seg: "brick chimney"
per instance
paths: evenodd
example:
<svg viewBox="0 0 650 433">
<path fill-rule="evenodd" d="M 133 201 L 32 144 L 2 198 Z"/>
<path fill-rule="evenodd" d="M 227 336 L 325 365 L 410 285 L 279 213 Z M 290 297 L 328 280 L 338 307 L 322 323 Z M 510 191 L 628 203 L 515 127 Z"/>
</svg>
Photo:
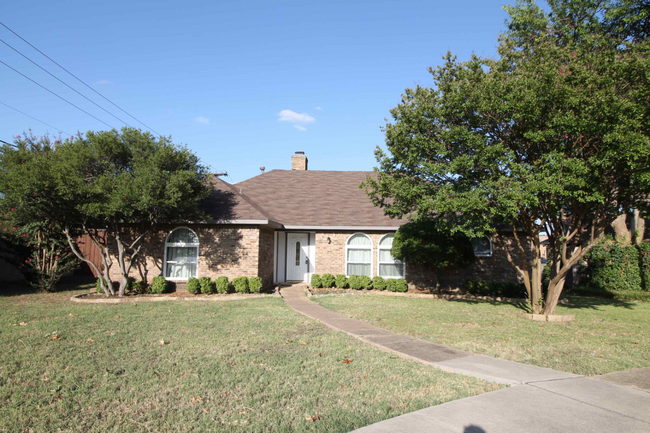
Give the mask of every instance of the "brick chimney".
<svg viewBox="0 0 650 433">
<path fill-rule="evenodd" d="M 291 158 L 291 164 L 292 170 L 307 170 L 308 168 L 308 160 L 303 151 L 297 151 Z"/>
</svg>

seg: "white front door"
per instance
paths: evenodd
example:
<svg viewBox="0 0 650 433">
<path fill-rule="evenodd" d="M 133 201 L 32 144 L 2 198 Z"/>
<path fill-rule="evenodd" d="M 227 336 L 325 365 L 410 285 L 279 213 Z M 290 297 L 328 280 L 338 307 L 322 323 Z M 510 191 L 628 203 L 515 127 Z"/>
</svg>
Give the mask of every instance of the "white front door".
<svg viewBox="0 0 650 433">
<path fill-rule="evenodd" d="M 287 280 L 294 281 L 306 281 L 309 270 L 308 247 L 308 234 L 304 233 L 289 233 L 287 237 Z"/>
</svg>

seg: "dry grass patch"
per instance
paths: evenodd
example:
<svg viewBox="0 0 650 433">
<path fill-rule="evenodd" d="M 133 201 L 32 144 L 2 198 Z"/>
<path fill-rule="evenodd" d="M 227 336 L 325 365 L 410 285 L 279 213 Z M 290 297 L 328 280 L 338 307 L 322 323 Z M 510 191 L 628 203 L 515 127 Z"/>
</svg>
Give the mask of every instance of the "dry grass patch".
<svg viewBox="0 0 650 433">
<path fill-rule="evenodd" d="M 357 297 L 330 297 L 314 299 L 322 306 L 357 319 L 364 320 L 397 333 L 410 335 L 471 352 L 586 375 L 596 375 L 632 368 L 647 367 L 650 363 L 650 303 L 630 302 L 584 297 L 570 297 L 568 303 L 558 307 L 558 314 L 575 314 L 576 322 L 564 323 L 536 322 L 521 317 L 523 310 L 515 305 L 506 303 L 475 301 L 449 301 L 429 299 L 398 298 L 374 296 Z"/>
<path fill-rule="evenodd" d="M 382 352 L 293 312 L 281 299 L 260 299 L 222 303 L 167 303 L 100 305 L 79 305 L 67 301 L 74 291 L 60 293 L 0 296 L 0 343 L 4 349 L 0 355 L 0 431 L 216 431 L 346 431 L 428 406 L 497 389 L 495 385 L 471 378 L 450 374 Z"/>
</svg>

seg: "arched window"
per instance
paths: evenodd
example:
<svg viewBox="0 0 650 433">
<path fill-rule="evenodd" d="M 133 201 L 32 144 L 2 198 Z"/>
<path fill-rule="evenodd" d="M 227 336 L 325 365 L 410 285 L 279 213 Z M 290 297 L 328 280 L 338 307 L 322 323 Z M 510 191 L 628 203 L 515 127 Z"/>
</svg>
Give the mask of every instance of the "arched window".
<svg viewBox="0 0 650 433">
<path fill-rule="evenodd" d="M 378 247 L 378 275 L 384 278 L 405 278 L 405 267 L 404 263 L 394 258 L 391 254 L 391 250 L 395 234 L 391 233 L 381 238 Z"/>
<path fill-rule="evenodd" d="M 369 237 L 361 233 L 353 234 L 347 241 L 346 246 L 346 275 L 364 275 L 372 277 L 372 242 Z"/>
<path fill-rule="evenodd" d="M 492 257 L 492 245 L 490 239 L 487 237 L 482 237 L 480 238 L 475 238 L 471 239 L 472 246 L 476 257 Z"/>
<path fill-rule="evenodd" d="M 186 280 L 192 277 L 197 277 L 197 273 L 199 249 L 199 243 L 197 235 L 191 230 L 187 228 L 179 228 L 174 230 L 168 235 L 165 245 L 164 277 L 170 280 Z"/>
</svg>

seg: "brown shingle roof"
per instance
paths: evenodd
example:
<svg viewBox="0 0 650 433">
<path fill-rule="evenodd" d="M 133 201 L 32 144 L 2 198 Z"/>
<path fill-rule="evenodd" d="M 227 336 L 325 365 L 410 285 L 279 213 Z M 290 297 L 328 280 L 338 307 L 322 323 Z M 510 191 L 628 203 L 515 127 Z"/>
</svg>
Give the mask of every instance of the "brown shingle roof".
<svg viewBox="0 0 650 433">
<path fill-rule="evenodd" d="M 227 183 L 215 176 L 210 179 L 214 189 L 209 198 L 204 201 L 203 206 L 204 211 L 212 218 L 214 222 L 227 222 L 235 220 L 268 220 L 273 218 L 249 198 L 242 195 L 238 191 L 233 185 Z"/>
<path fill-rule="evenodd" d="M 334 226 L 395 227 L 401 225 L 401 221 L 386 217 L 381 208 L 375 207 L 363 189 L 358 187 L 372 172 L 317 171 L 299 170 L 273 170 L 231 186 L 255 204 L 272 220 L 287 226 Z"/>
</svg>

